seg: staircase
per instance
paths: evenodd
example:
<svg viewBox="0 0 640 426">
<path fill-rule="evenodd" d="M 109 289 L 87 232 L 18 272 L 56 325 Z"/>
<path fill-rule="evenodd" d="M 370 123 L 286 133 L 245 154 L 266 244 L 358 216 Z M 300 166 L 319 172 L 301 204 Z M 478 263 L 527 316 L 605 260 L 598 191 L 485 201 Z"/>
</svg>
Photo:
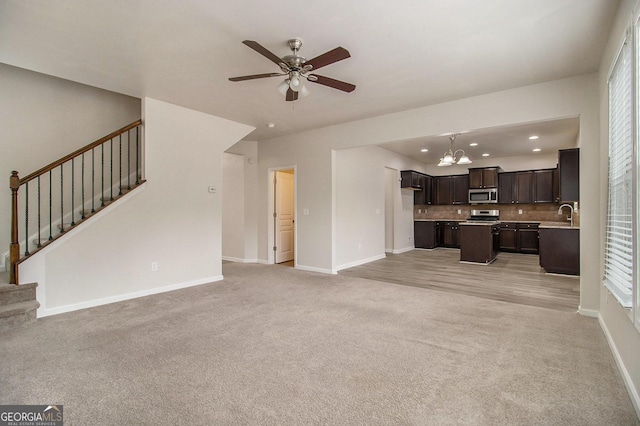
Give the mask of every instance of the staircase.
<svg viewBox="0 0 640 426">
<path fill-rule="evenodd" d="M 3 272 L 0 276 L 0 332 L 14 328 L 21 325 L 30 324 L 36 321 L 36 317 L 37 309 L 40 305 L 36 298 L 36 291 L 37 283 L 24 284 L 19 286 L 8 284 L 9 274 Z"/>
<path fill-rule="evenodd" d="M 10 177 L 11 199 L 11 239 L 9 252 L 8 273 L 0 273 L 0 331 L 21 324 L 27 324 L 36 320 L 36 310 L 40 305 L 36 299 L 37 283 L 21 284 L 19 278 L 19 265 L 81 224 L 146 182 L 143 178 L 140 132 L 142 123 L 138 120 L 22 178 L 15 170 Z"/>
</svg>

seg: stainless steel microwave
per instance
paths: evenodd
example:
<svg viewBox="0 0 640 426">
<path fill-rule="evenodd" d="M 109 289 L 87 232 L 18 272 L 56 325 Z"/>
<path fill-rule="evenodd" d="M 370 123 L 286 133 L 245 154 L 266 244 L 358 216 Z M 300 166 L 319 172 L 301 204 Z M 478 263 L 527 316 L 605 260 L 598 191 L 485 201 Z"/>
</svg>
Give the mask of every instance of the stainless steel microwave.
<svg viewBox="0 0 640 426">
<path fill-rule="evenodd" d="M 468 200 L 470 204 L 483 204 L 498 203 L 498 197 L 497 188 L 485 188 L 483 189 L 469 189 L 469 195 Z"/>
</svg>

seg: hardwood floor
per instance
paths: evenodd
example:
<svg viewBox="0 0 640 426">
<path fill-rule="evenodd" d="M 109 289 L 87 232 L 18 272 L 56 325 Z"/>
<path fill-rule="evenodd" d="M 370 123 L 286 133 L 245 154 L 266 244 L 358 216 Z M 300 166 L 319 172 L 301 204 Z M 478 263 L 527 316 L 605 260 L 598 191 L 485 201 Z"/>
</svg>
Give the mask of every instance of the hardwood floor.
<svg viewBox="0 0 640 426">
<path fill-rule="evenodd" d="M 536 306 L 565 311 L 577 311 L 579 303 L 579 277 L 546 274 L 539 266 L 539 257 L 534 255 L 511 253 L 500 253 L 496 261 L 488 265 L 463 263 L 459 262 L 460 252 L 456 249 L 439 248 L 434 250 L 414 250 L 401 254 L 387 254 L 386 258 L 374 262 L 340 271 L 341 275 L 359 277 L 398 284 L 469 295 L 490 299 L 526 305 Z"/>
</svg>

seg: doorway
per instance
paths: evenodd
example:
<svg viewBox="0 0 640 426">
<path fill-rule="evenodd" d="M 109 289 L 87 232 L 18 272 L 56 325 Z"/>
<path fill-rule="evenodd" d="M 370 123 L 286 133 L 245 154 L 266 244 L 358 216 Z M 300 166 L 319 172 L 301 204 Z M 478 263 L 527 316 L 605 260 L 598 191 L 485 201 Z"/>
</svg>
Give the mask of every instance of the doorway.
<svg viewBox="0 0 640 426">
<path fill-rule="evenodd" d="M 396 190 L 398 186 L 398 170 L 386 167 L 384 168 L 385 177 L 385 253 L 393 253 L 395 244 L 394 243 L 395 235 L 394 231 L 395 215 L 395 211 L 394 206 L 396 194 Z"/>
<path fill-rule="evenodd" d="M 273 263 L 289 266 L 295 266 L 295 251 L 296 247 L 295 228 L 295 173 L 294 169 L 283 169 L 279 170 L 274 170 L 272 174 L 273 190 L 272 226 L 273 230 Z"/>
</svg>

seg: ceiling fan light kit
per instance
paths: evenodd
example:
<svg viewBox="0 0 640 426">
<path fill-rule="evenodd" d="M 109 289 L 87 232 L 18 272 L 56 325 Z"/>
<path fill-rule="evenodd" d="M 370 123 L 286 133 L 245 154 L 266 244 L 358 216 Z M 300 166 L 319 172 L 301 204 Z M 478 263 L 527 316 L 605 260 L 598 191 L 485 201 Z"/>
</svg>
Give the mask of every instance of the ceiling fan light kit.
<svg viewBox="0 0 640 426">
<path fill-rule="evenodd" d="M 279 66 L 281 73 L 268 73 L 228 78 L 233 82 L 255 79 L 282 76 L 287 77 L 278 86 L 278 90 L 284 95 L 286 101 L 294 101 L 301 97 L 307 96 L 310 92 L 304 84 L 304 80 L 347 92 L 352 92 L 356 86 L 352 84 L 315 74 L 309 74 L 310 70 L 315 70 L 350 57 L 350 53 L 342 47 L 338 47 L 310 60 L 298 55 L 298 51 L 302 45 L 302 41 L 298 39 L 289 39 L 288 44 L 293 54 L 280 58 L 255 41 L 245 39 L 243 43 Z"/>
<path fill-rule="evenodd" d="M 453 150 L 453 144 L 456 138 L 461 133 L 456 133 L 449 136 L 450 142 L 450 146 L 449 150 L 444 153 L 442 158 L 440 158 L 439 167 L 443 167 L 450 166 L 453 164 L 465 165 L 473 163 L 470 159 L 465 153 L 463 149 Z M 458 154 L 461 156 L 457 158 Z"/>
</svg>

